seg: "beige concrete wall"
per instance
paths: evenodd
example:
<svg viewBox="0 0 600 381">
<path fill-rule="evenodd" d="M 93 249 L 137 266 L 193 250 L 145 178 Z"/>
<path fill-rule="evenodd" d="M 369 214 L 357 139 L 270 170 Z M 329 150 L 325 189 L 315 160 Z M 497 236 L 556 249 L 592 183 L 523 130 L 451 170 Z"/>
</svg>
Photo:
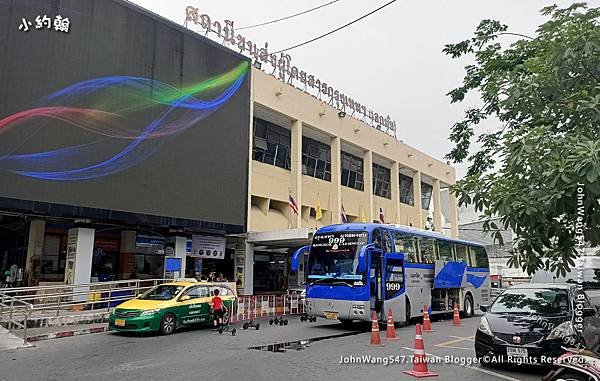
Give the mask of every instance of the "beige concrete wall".
<svg viewBox="0 0 600 381">
<path fill-rule="evenodd" d="M 397 162 L 397 169 L 408 168 L 429 179 L 439 180 L 439 184 L 451 185 L 455 183 L 455 169 L 447 164 L 428 155 L 348 115 L 344 118 L 338 117 L 338 110 L 326 104 L 318 99 L 280 81 L 272 76 L 253 68 L 253 102 L 280 115 L 284 115 L 295 123 L 303 123 L 319 130 L 330 136 L 339 137 L 342 144 L 350 144 L 362 150 L 366 159 L 375 155 L 379 158 L 384 158 L 391 163 Z M 360 217 L 360 207 L 362 203 L 368 221 L 377 220 L 379 216 L 379 206 L 384 209 L 386 222 L 393 223 L 397 220 L 402 224 L 422 227 L 427 216 L 425 211 L 419 211 L 420 196 L 415 194 L 415 207 L 372 195 L 371 168 L 365 168 L 365 191 L 358 191 L 339 185 L 339 175 L 332 174 L 332 182 L 327 182 L 306 176 L 296 185 L 297 173 L 261 163 L 251 162 L 250 187 L 251 195 L 287 203 L 288 195 L 288 188 L 294 185 L 292 192 L 297 201 L 307 210 L 315 207 L 316 194 L 319 193 L 322 208 L 326 211 L 323 220 L 318 222 L 304 215 L 301 219 L 302 226 L 311 227 L 317 226 L 321 223 L 339 223 L 338 196 L 351 220 Z M 276 222 L 260 216 L 261 211 L 251 207 L 248 231 L 262 231 L 287 228 L 288 222 L 278 217 Z M 293 135 L 291 152 L 295 153 L 294 161 L 298 160 L 297 155 L 301 139 L 295 139 Z M 395 199 L 398 195 L 398 185 L 397 176 L 392 175 L 392 193 Z M 340 162 L 334 159 L 331 164 Z"/>
</svg>

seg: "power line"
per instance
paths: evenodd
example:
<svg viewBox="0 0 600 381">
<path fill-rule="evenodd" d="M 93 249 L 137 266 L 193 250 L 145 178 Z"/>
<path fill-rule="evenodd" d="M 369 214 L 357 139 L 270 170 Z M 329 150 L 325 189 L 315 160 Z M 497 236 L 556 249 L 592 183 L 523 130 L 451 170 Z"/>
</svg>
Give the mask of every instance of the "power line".
<svg viewBox="0 0 600 381">
<path fill-rule="evenodd" d="M 258 27 L 275 23 L 296 17 L 319 9 L 340 1 L 341 0 L 334 0 L 327 3 L 295 14 L 274 20 L 257 24 L 238 28 L 235 29 L 240 30 L 249 29 L 251 28 Z"/>
<path fill-rule="evenodd" d="M 392 0 L 376 9 L 348 23 L 335 29 L 324 34 L 307 41 L 298 44 L 285 49 L 279 50 L 271 54 L 276 54 L 294 49 L 303 46 L 320 39 L 332 34 L 353 24 L 371 15 L 388 6 L 397 1 L 398 0 Z"/>
</svg>

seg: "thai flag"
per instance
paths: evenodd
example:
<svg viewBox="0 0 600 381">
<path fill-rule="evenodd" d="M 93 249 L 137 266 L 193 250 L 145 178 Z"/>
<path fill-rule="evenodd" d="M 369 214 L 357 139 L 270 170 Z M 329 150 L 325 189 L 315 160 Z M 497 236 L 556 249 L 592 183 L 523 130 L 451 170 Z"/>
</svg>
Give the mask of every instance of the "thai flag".
<svg viewBox="0 0 600 381">
<path fill-rule="evenodd" d="M 296 201 L 290 191 L 289 196 L 289 206 L 294 213 L 294 214 L 298 215 L 299 213 L 299 209 Z"/>
<path fill-rule="evenodd" d="M 344 207 L 342 203 L 341 210 L 341 222 L 344 223 L 348 223 L 348 218 Z"/>
<path fill-rule="evenodd" d="M 379 210 L 380 208 L 379 215 L 379 219 L 382 224 L 385 223 L 384 220 L 384 214 L 382 209 L 380 206 Z"/>
</svg>

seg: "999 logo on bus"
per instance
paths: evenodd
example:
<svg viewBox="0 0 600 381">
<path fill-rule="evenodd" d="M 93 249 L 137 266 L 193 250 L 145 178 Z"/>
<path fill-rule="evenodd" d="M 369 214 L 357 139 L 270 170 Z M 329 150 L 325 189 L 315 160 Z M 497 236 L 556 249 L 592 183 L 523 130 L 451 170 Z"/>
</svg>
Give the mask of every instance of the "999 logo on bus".
<svg viewBox="0 0 600 381">
<path fill-rule="evenodd" d="M 402 289 L 402 285 L 401 283 L 389 282 L 387 283 L 386 284 L 386 290 L 389 291 L 398 291 Z"/>
</svg>

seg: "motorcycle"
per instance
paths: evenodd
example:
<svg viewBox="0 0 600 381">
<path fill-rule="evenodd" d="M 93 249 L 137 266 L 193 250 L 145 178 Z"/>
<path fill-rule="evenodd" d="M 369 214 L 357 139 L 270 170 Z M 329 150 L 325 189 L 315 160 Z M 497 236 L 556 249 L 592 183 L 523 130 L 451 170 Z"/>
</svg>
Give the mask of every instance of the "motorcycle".
<svg viewBox="0 0 600 381">
<path fill-rule="evenodd" d="M 549 372 L 543 379 L 543 381 L 600 381 L 600 354 L 584 349 L 566 348 L 562 347 L 565 353 L 556 359 L 554 363 L 554 369 Z"/>
</svg>

